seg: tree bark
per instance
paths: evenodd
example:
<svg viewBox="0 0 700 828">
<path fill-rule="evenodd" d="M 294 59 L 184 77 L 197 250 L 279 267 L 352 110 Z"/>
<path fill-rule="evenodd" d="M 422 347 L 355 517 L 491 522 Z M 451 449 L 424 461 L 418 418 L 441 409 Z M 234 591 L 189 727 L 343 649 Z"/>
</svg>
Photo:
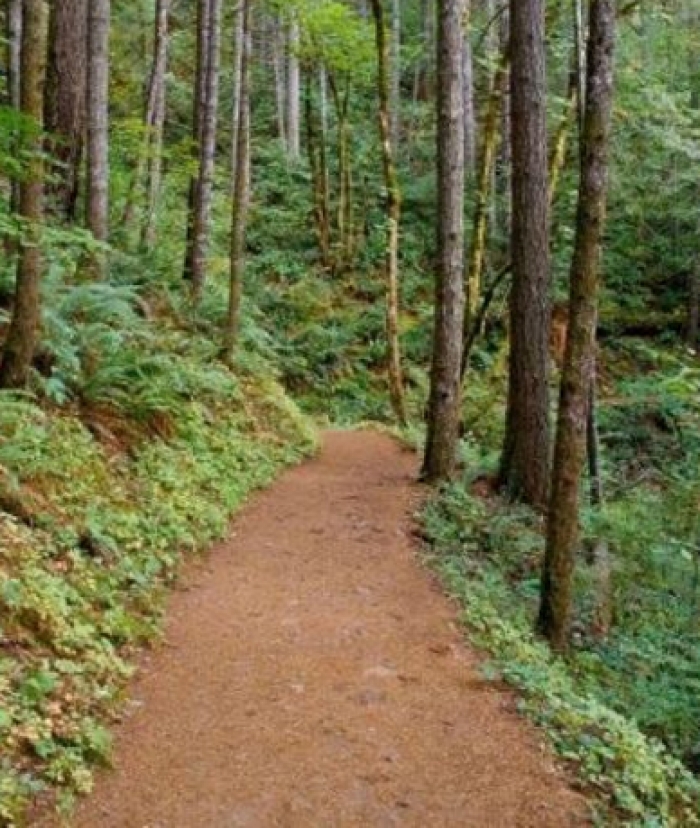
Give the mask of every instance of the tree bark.
<svg viewBox="0 0 700 828">
<path fill-rule="evenodd" d="M 314 220 L 322 264 L 324 268 L 331 268 L 330 203 L 328 189 L 328 176 L 325 145 L 326 139 L 322 113 L 317 119 L 314 106 L 313 85 L 314 76 L 310 70 L 306 73 L 305 98 L 306 142 L 311 178 L 314 209 Z"/>
<path fill-rule="evenodd" d="M 298 161 L 300 154 L 300 71 L 298 54 L 299 44 L 299 27 L 297 21 L 293 15 L 288 28 L 287 92 L 286 98 L 287 108 L 287 148 L 288 156 L 291 161 Z"/>
<path fill-rule="evenodd" d="M 223 357 L 225 361 L 230 362 L 238 344 L 240 329 L 240 311 L 246 262 L 246 235 L 250 193 L 249 159 L 250 145 L 250 0 L 240 0 L 243 4 L 243 49 L 241 67 L 240 107 L 238 136 L 237 163 L 232 211 L 231 241 L 230 248 L 230 280 L 228 310 L 224 335 Z"/>
<path fill-rule="evenodd" d="M 465 303 L 463 269 L 464 264 L 463 225 L 464 185 L 465 181 L 462 53 L 463 49 L 462 31 L 463 7 L 461 0 L 438 0 L 437 80 L 438 84 L 437 106 L 438 110 L 437 160 L 438 190 L 436 303 L 426 450 L 421 476 L 430 483 L 448 479 L 456 472 L 460 415 L 462 342 Z"/>
<path fill-rule="evenodd" d="M 390 67 L 389 73 L 390 79 L 390 100 L 389 105 L 391 142 L 394 154 L 396 157 L 400 145 L 401 131 L 401 87 L 402 71 L 401 48 L 402 21 L 401 10 L 401 0 L 391 0 L 391 22 Z"/>
<path fill-rule="evenodd" d="M 286 69 L 283 57 L 284 49 L 281 22 L 279 17 L 271 18 L 272 54 L 276 104 L 277 128 L 278 137 L 286 153 L 287 150 L 287 127 L 286 98 L 287 90 Z"/>
<path fill-rule="evenodd" d="M 206 84 L 210 51 L 211 0 L 197 0 L 196 19 L 197 42 L 192 115 L 192 136 L 193 160 L 198 171 L 190 178 L 188 197 L 188 212 L 184 269 L 184 279 L 189 281 L 194 294 L 193 272 L 194 268 L 195 234 L 195 216 L 201 166 L 202 130 L 206 93 Z"/>
<path fill-rule="evenodd" d="M 391 130 L 392 124 L 391 45 L 388 41 L 382 0 L 372 0 L 372 9 L 374 18 L 377 54 L 377 84 L 379 104 L 378 108 L 384 180 L 387 200 L 386 209 L 387 232 L 385 259 L 387 352 L 390 397 L 394 414 L 400 424 L 406 424 L 406 413 L 399 327 L 400 314 L 399 257 L 399 235 L 401 215 L 401 192 L 394 159 L 394 147 Z"/>
<path fill-rule="evenodd" d="M 22 0 L 8 0 L 6 14 L 8 77 L 7 81 L 8 93 L 8 102 L 10 106 L 19 110 L 21 106 L 21 56 L 22 34 Z"/>
<path fill-rule="evenodd" d="M 197 154 L 198 168 L 192 192 L 185 276 L 190 280 L 193 303 L 197 304 L 201 297 L 206 279 L 215 161 L 216 137 L 218 118 L 218 101 L 220 58 L 221 0 L 200 0 L 199 13 L 199 37 L 194 126 L 194 131 L 197 137 Z"/>
<path fill-rule="evenodd" d="M 233 36 L 233 59 L 232 102 L 231 137 L 231 177 L 230 182 L 232 199 L 234 197 L 237 165 L 238 138 L 240 119 L 241 78 L 244 46 L 244 12 L 242 3 L 238 2 L 234 9 Z"/>
<path fill-rule="evenodd" d="M 501 461 L 500 482 L 510 497 L 540 509 L 546 508 L 549 479 L 550 426 L 549 421 L 549 292 L 550 288 L 549 253 L 548 154 L 546 118 L 546 93 L 544 0 L 511 0 L 511 80 L 512 203 L 511 257 L 513 265 L 513 283 L 510 300 L 510 360 L 505 442 Z"/>
<path fill-rule="evenodd" d="M 0 365 L 0 388 L 21 388 L 27 384 L 38 340 L 41 317 L 40 286 L 42 272 L 41 227 L 43 219 L 44 179 L 44 168 L 42 152 L 42 131 L 48 21 L 45 0 L 24 0 L 22 21 L 20 107 L 23 114 L 34 122 L 36 129 L 27 140 L 26 150 L 29 160 L 20 186 L 19 201 L 19 215 L 24 224 L 17 273 L 13 310 Z"/>
<path fill-rule="evenodd" d="M 141 236 L 141 247 L 151 250 L 156 242 L 158 207 L 162 183 L 163 147 L 167 100 L 166 79 L 167 75 L 169 40 L 169 20 L 171 0 L 157 0 L 154 39 L 154 57 L 148 99 L 148 110 L 146 120 L 148 135 L 148 156 L 146 175 L 148 198 L 146 214 Z"/>
<path fill-rule="evenodd" d="M 344 89 L 339 89 L 339 79 L 331 72 L 327 75 L 336 114 L 337 138 L 337 166 L 338 182 L 337 231 L 339 254 L 339 265 L 346 267 L 352 261 L 354 242 L 354 233 L 353 222 L 354 218 L 352 160 L 351 155 L 351 141 L 349 115 L 349 80 L 343 76 Z"/>
<path fill-rule="evenodd" d="M 465 0 L 466 4 L 464 24 L 463 43 L 463 59 L 462 63 L 463 79 L 464 119 L 465 151 L 465 166 L 466 172 L 469 177 L 473 176 L 476 168 L 477 129 L 474 90 L 474 77 L 473 56 L 471 38 L 471 0 Z"/>
<path fill-rule="evenodd" d="M 86 120 L 87 40 L 88 0 L 55 0 L 52 6 L 50 22 L 48 63 L 45 102 L 45 126 L 49 135 L 48 152 L 58 162 L 53 172 L 56 182 L 50 186 L 50 198 L 58 215 L 68 221 L 75 221 L 80 183 L 80 170 L 84 147 Z"/>
<path fill-rule="evenodd" d="M 156 0 L 152 64 L 146 91 L 143 126 L 143 138 L 126 201 L 121 225 L 128 230 L 134 221 L 135 214 L 145 183 L 148 196 L 145 217 L 140 234 L 142 247 L 146 246 L 148 236 L 155 232 L 155 211 L 158 192 L 160 188 L 161 158 L 166 101 L 165 96 L 165 77 L 167 61 L 169 11 L 170 0 Z"/>
<path fill-rule="evenodd" d="M 109 234 L 109 46 L 111 9 L 110 0 L 92 0 L 89 4 L 88 33 L 87 128 L 88 132 L 87 149 L 87 227 L 99 242 L 107 242 Z M 106 274 L 106 256 L 97 254 L 91 264 L 95 276 L 103 278 Z"/>
<path fill-rule="evenodd" d="M 8 86 L 8 102 L 11 107 L 18 110 L 21 108 L 21 56 L 22 34 L 22 0 L 8 0 L 6 15 L 7 44 Z M 11 182 L 10 195 L 10 213 L 16 213 L 19 208 L 19 183 L 14 177 Z"/>
<path fill-rule="evenodd" d="M 575 556 L 578 537 L 579 485 L 586 454 L 586 433 L 595 361 L 595 337 L 602 237 L 605 217 L 608 173 L 608 153 L 613 94 L 613 58 L 616 20 L 614 0 L 592 0 L 590 12 L 585 115 L 581 146 L 582 157 L 575 247 L 571 270 L 569 328 L 563 368 L 545 559 L 543 569 L 538 629 L 558 652 L 568 648 Z"/>
</svg>

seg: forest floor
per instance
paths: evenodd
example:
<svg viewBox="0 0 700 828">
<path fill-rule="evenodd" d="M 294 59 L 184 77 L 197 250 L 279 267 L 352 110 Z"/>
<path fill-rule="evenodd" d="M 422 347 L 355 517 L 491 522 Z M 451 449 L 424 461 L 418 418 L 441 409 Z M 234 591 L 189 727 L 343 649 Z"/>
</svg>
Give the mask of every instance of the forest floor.
<svg viewBox="0 0 700 828">
<path fill-rule="evenodd" d="M 99 775 L 94 794 L 80 805 L 73 824 L 87 828 L 139 828 L 364 826 L 531 826 L 559 828 L 587 824 L 586 802 L 569 785 L 536 731 L 516 714 L 513 695 L 481 677 L 478 656 L 465 648 L 456 610 L 421 564 L 410 516 L 421 500 L 414 456 L 385 435 L 368 432 L 328 433 L 321 456 L 289 472 L 274 486 L 257 497 L 233 525 L 230 539 L 190 569 L 170 604 L 165 644 L 146 655 L 132 689 L 129 713 L 117 730 L 114 769 Z"/>
</svg>

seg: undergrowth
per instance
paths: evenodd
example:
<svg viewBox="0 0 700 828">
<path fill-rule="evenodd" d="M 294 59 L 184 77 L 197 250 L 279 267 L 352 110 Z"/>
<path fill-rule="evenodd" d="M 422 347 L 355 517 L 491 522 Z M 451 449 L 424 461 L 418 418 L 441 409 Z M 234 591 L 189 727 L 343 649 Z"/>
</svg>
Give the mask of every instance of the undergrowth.
<svg viewBox="0 0 700 828">
<path fill-rule="evenodd" d="M 428 557 L 459 604 L 471 639 L 492 656 L 487 672 L 504 679 L 520 691 L 522 710 L 543 726 L 561 756 L 572 761 L 606 807 L 601 824 L 687 826 L 700 824 L 700 782 L 696 775 L 700 741 L 700 673 L 696 656 L 700 645 L 697 494 L 700 489 L 698 474 L 698 371 L 684 355 L 629 340 L 606 353 L 600 414 L 606 499 L 601 509 L 584 506 L 581 549 L 576 568 L 576 606 L 571 655 L 558 659 L 533 633 L 543 549 L 543 519 L 527 509 L 505 502 L 492 491 L 501 433 L 494 428 L 492 382 L 499 382 L 500 371 L 473 380 L 469 393 L 463 476 L 432 499 L 421 518 L 431 548 Z M 593 564 L 584 552 L 601 539 L 608 545 L 612 563 L 613 627 L 604 638 L 596 630 L 594 613 L 598 585 Z M 632 359 L 637 369 L 632 380 L 628 363 Z"/>
<path fill-rule="evenodd" d="M 52 294 L 45 349 L 30 394 L 0 394 L 0 768 L 0 824 L 21 824 L 28 802 L 40 797 L 67 809 L 76 794 L 90 790 L 93 765 L 109 760 L 111 717 L 118 714 L 136 648 L 158 637 L 164 598 L 186 555 L 225 535 L 229 519 L 253 490 L 270 482 L 281 468 L 315 449 L 314 431 L 278 385 L 268 362 L 251 346 L 242 350 L 234 372 L 218 363 L 206 317 L 184 326 L 172 296 L 142 293 L 134 286 L 48 284 Z"/>
</svg>

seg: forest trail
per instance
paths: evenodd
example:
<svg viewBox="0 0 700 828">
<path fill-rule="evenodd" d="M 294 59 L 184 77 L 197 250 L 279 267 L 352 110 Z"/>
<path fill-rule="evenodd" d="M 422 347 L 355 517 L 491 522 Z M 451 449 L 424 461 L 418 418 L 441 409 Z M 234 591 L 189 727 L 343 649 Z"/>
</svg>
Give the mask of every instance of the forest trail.
<svg viewBox="0 0 700 828">
<path fill-rule="evenodd" d="M 94 795 L 81 804 L 74 824 L 88 828 L 269 828 L 365 827 L 550 826 L 554 828 L 587 824 L 584 799 L 569 789 L 533 729 L 514 713 L 512 695 L 487 684 L 478 673 L 476 657 L 464 647 L 453 607 L 417 560 L 410 516 L 420 497 L 414 456 L 383 434 L 350 432 L 328 434 L 320 457 L 287 473 L 275 486 L 258 496 L 233 525 L 231 538 L 191 571 L 170 605 L 166 645 L 149 654 L 133 687 L 133 712 L 118 729 L 114 770 L 100 775 Z"/>
</svg>

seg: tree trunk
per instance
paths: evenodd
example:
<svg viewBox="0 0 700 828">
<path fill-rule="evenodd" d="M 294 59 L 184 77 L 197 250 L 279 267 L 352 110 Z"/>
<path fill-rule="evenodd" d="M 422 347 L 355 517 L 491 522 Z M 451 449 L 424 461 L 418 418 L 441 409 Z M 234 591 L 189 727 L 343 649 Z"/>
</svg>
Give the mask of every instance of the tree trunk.
<svg viewBox="0 0 700 828">
<path fill-rule="evenodd" d="M 87 157 L 87 227 L 99 242 L 107 242 L 109 235 L 109 72 L 110 0 L 92 0 L 89 4 L 88 33 L 87 120 L 88 124 Z M 91 262 L 91 269 L 96 277 L 106 276 L 106 256 L 98 253 Z"/>
<path fill-rule="evenodd" d="M 7 58 L 8 76 L 7 80 L 8 96 L 8 102 L 10 106 L 19 110 L 21 106 L 21 56 L 22 34 L 22 0 L 8 0 L 6 14 L 7 48 Z"/>
<path fill-rule="evenodd" d="M 511 74 L 512 203 L 511 259 L 513 264 L 513 283 L 510 301 L 510 360 L 505 442 L 501 461 L 500 482 L 510 497 L 540 509 L 546 508 L 548 494 L 550 437 L 549 412 L 549 298 L 550 282 L 549 259 L 548 150 L 547 141 L 544 0 L 511 0 Z"/>
<path fill-rule="evenodd" d="M 195 115 L 195 131 L 198 137 L 198 169 L 193 192 L 190 222 L 191 232 L 188 247 L 185 272 L 191 283 L 193 303 L 197 305 L 205 285 L 210 231 L 217 128 L 221 18 L 221 0 L 201 0 L 199 21 L 201 28 L 199 39 L 201 56 L 198 60 L 196 106 L 198 110 Z"/>
<path fill-rule="evenodd" d="M 328 179 L 326 162 L 325 141 L 325 134 L 322 116 L 317 119 L 314 109 L 313 82 L 313 74 L 309 70 L 306 75 L 305 92 L 305 112 L 307 153 L 310 167 L 314 210 L 314 220 L 322 264 L 324 268 L 331 268 L 330 209 L 327 185 Z"/>
<path fill-rule="evenodd" d="M 233 65 L 232 98 L 231 141 L 231 176 L 230 181 L 232 199 L 235 191 L 237 164 L 238 137 L 240 118 L 241 79 L 244 45 L 244 15 L 242 3 L 238 2 L 234 8 L 233 39 Z"/>
<path fill-rule="evenodd" d="M 581 145 L 582 153 L 576 239 L 571 271 L 569 327 L 563 368 L 545 559 L 543 570 L 538 628 L 556 651 L 565 651 L 568 646 L 572 599 L 574 565 L 578 535 L 579 485 L 586 452 L 586 434 L 595 361 L 595 333 L 602 238 L 606 204 L 608 169 L 608 152 L 613 94 L 613 57 L 615 33 L 615 0 L 592 0 L 590 12 L 585 117 Z"/>
<path fill-rule="evenodd" d="M 11 107 L 18 110 L 21 108 L 21 56 L 22 34 L 22 0 L 8 0 L 6 16 L 7 41 L 8 91 L 8 102 Z M 14 177 L 11 182 L 10 199 L 10 213 L 16 213 L 19 208 L 19 183 Z"/>
<path fill-rule="evenodd" d="M 13 310 L 0 365 L 0 388 L 21 388 L 27 384 L 38 339 L 41 318 L 40 287 L 42 268 L 41 241 L 41 227 L 43 219 L 44 173 L 42 150 L 42 132 L 47 36 L 47 8 L 43 0 L 24 0 L 22 21 L 20 102 L 22 113 L 39 127 L 26 141 L 25 149 L 29 158 L 20 186 L 19 201 L 19 214 L 25 224 L 20 249 Z"/>
<path fill-rule="evenodd" d="M 272 39 L 272 55 L 276 102 L 277 132 L 285 152 L 287 151 L 286 95 L 287 84 L 284 57 L 284 47 L 280 17 L 275 17 L 271 19 Z"/>
<path fill-rule="evenodd" d="M 230 284 L 228 310 L 224 338 L 223 357 L 225 361 L 230 362 L 238 344 L 240 328 L 240 310 L 246 262 L 246 235 L 250 193 L 249 159 L 250 143 L 250 0 L 243 0 L 243 50 L 241 67 L 240 107 L 238 136 L 237 163 L 232 211 L 231 244 L 230 249 Z"/>
<path fill-rule="evenodd" d="M 389 391 L 394 415 L 400 424 L 406 424 L 406 414 L 400 342 L 399 234 L 401 213 L 401 193 L 394 158 L 394 146 L 392 142 L 391 79 L 391 53 L 386 30 L 382 0 L 372 0 L 372 10 L 374 15 L 378 66 L 377 81 L 379 105 L 379 123 L 382 148 L 383 171 L 387 203 L 386 208 L 387 230 L 385 271 L 387 304 L 387 346 Z"/>
<path fill-rule="evenodd" d="M 145 182 L 149 198 L 145 222 L 141 229 L 141 240 L 145 242 L 147 235 L 145 224 L 155 222 L 155 205 L 152 201 L 153 195 L 152 190 L 154 166 L 157 180 L 156 187 L 160 187 L 160 154 L 162 150 L 163 127 L 165 116 L 165 77 L 167 58 L 169 7 L 170 0 L 157 0 L 155 13 L 153 59 L 146 91 L 143 128 L 144 132 L 142 142 L 126 201 L 121 225 L 128 230 L 134 222 L 134 217 Z"/>
<path fill-rule="evenodd" d="M 148 158 L 146 174 L 148 197 L 146 216 L 142 229 L 141 247 L 151 250 L 156 242 L 157 216 L 162 182 L 163 148 L 167 93 L 166 85 L 169 39 L 169 19 L 171 0 L 157 0 L 155 24 L 154 57 L 149 96 L 149 112 L 147 116 L 147 126 L 149 133 Z"/>
<path fill-rule="evenodd" d="M 57 181 L 50 186 L 50 198 L 57 213 L 66 221 L 75 221 L 80 183 L 80 170 L 83 152 L 86 122 L 87 44 L 88 0 L 55 0 L 52 6 L 50 29 L 46 93 L 45 98 L 45 128 L 50 135 L 48 150 L 52 158 L 58 162 L 53 174 Z"/>
<path fill-rule="evenodd" d="M 477 131 L 474 92 L 474 76 L 473 57 L 471 39 L 471 0 L 466 0 L 463 40 L 463 60 L 462 64 L 463 78 L 464 117 L 465 151 L 465 165 L 466 173 L 470 178 L 474 175 L 476 164 Z"/>
<path fill-rule="evenodd" d="M 464 317 L 464 281 L 463 212 L 465 173 L 464 164 L 464 131 L 462 73 L 463 40 L 462 35 L 463 3 L 459 0 L 438 0 L 437 96 L 438 120 L 437 153 L 438 196 L 436 300 L 430 399 L 428 413 L 426 450 L 422 473 L 424 480 L 435 482 L 450 478 L 456 470 L 460 419 L 462 340 Z"/>
<path fill-rule="evenodd" d="M 345 88 L 341 91 L 338 85 L 338 80 L 333 73 L 328 73 L 328 79 L 336 114 L 337 133 L 338 183 L 337 228 L 339 255 L 339 264 L 344 267 L 348 266 L 352 259 L 354 238 L 353 221 L 354 213 L 353 196 L 352 163 L 350 152 L 349 93 L 349 81 L 345 79 Z"/>
<path fill-rule="evenodd" d="M 391 26 L 390 67 L 389 73 L 390 79 L 390 100 L 389 104 L 390 124 L 390 134 L 393 151 L 396 157 L 400 145 L 401 129 L 401 81 L 402 71 L 401 48 L 402 21 L 401 12 L 401 0 L 391 0 Z"/>
<path fill-rule="evenodd" d="M 197 34 L 196 65 L 193 100 L 192 129 L 193 160 L 198 170 L 201 166 L 203 112 L 205 107 L 206 85 L 210 50 L 211 0 L 197 0 L 196 26 Z M 198 171 L 190 178 L 188 197 L 188 212 L 184 272 L 184 277 L 194 289 L 193 277 L 195 241 L 194 237 L 195 223 L 195 206 L 198 199 L 198 191 L 200 175 Z"/>
<path fill-rule="evenodd" d="M 289 24 L 288 35 L 287 91 L 286 99 L 287 105 L 287 151 L 290 161 L 298 161 L 300 156 L 300 71 L 298 55 L 299 43 L 299 25 L 293 16 Z"/>
</svg>

